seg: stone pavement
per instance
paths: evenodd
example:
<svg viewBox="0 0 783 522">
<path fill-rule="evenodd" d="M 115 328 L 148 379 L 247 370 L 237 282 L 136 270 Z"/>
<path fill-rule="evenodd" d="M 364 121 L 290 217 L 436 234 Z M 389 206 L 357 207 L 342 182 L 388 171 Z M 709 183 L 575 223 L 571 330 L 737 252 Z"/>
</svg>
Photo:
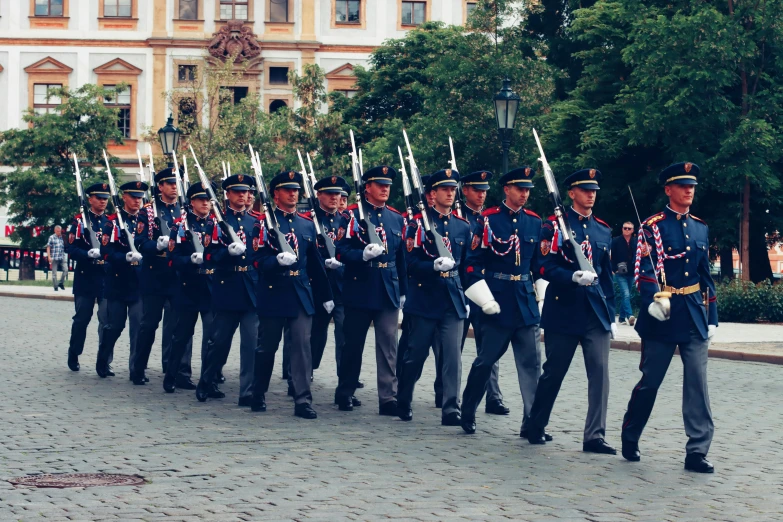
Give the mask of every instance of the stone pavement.
<svg viewBox="0 0 783 522">
<path fill-rule="evenodd" d="M 0 298 L 3 368 L 0 414 L 0 520 L 373 520 L 390 518 L 416 520 L 780 520 L 783 510 L 783 425 L 780 369 L 774 365 L 716 360 L 710 361 L 710 386 L 717 433 L 710 455 L 718 470 L 711 476 L 689 474 L 682 469 L 685 438 L 680 413 L 682 371 L 675 358 L 642 441 L 643 462 L 630 464 L 619 457 L 582 454 L 581 434 L 586 406 L 586 382 L 582 359 L 576 357 L 558 400 L 549 429 L 556 441 L 536 448 L 517 437 L 522 406 L 509 352 L 501 362 L 501 385 L 513 414 L 507 417 L 487 416 L 479 409 L 477 435 L 465 436 L 459 428 L 440 426 L 440 413 L 432 405 L 433 368 L 430 357 L 416 392 L 413 423 L 377 416 L 374 351 L 367 349 L 362 374 L 367 387 L 358 393 L 365 405 L 348 414 L 330 404 L 336 382 L 331 344 L 312 388 L 319 420 L 296 419 L 277 365 L 268 399 L 269 411 L 258 415 L 237 406 L 238 348 L 236 341 L 226 368 L 226 399 L 198 403 L 192 392 L 163 393 L 158 348 L 152 355 L 149 386 L 135 387 L 127 379 L 127 333 L 119 340 L 114 365 L 117 377 L 101 380 L 94 372 L 97 336 L 91 324 L 80 373 L 69 372 L 65 363 L 72 305 L 66 302 Z M 99 487 L 83 489 L 36 489 L 12 486 L 5 480 L 29 473 L 107 472 L 143 475 L 148 484 L 138 487 Z M 630 392 L 639 377 L 638 354 L 613 350 L 608 442 L 619 446 L 619 427 Z M 468 339 L 463 362 L 466 373 L 476 349 Z"/>
</svg>

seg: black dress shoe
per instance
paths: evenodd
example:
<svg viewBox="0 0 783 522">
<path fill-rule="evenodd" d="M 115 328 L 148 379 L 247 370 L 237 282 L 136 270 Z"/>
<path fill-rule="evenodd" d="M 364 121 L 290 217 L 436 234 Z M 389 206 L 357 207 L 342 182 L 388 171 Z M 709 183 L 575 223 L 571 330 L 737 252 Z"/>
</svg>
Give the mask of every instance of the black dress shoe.
<svg viewBox="0 0 783 522">
<path fill-rule="evenodd" d="M 221 384 L 226 382 L 226 380 L 222 373 L 223 372 L 220 372 L 215 379 L 214 382 L 218 384 Z"/>
<path fill-rule="evenodd" d="M 685 470 L 700 473 L 714 473 L 714 466 L 707 460 L 705 455 L 700 453 L 688 453 L 686 457 L 684 465 Z"/>
<path fill-rule="evenodd" d="M 436 395 L 435 400 L 435 407 L 440 409 L 441 408 L 443 407 L 443 400 L 442 396 L 440 396 Z"/>
<path fill-rule="evenodd" d="M 396 400 L 392 400 L 383 404 L 379 408 L 379 415 L 384 416 L 398 416 L 398 404 Z"/>
<path fill-rule="evenodd" d="M 442 417 L 442 422 L 440 423 L 444 426 L 461 426 L 462 422 L 462 418 L 460 412 L 455 411 L 448 414 Z"/>
<path fill-rule="evenodd" d="M 78 360 L 78 356 L 69 354 L 68 357 L 68 365 L 69 369 L 77 373 L 80 369 L 80 365 Z"/>
<path fill-rule="evenodd" d="M 105 378 L 108 376 L 108 372 L 107 365 L 103 364 L 99 362 L 99 363 L 96 364 L 96 372 L 100 378 Z"/>
<path fill-rule="evenodd" d="M 335 397 L 335 403 L 338 405 L 338 409 L 342 411 L 353 411 L 353 404 L 352 397 L 345 397 L 339 398 Z"/>
<path fill-rule="evenodd" d="M 252 396 L 246 396 L 244 397 L 240 397 L 238 401 L 238 406 L 241 407 L 251 407 L 252 405 Z"/>
<path fill-rule="evenodd" d="M 145 385 L 147 381 L 146 377 L 143 374 L 139 375 L 135 375 L 131 376 L 131 380 L 134 385 Z"/>
<path fill-rule="evenodd" d="M 106 369 L 105 367 L 107 377 L 112 377 L 116 375 L 112 370 L 111 366 L 107 365 L 106 364 Z"/>
<path fill-rule="evenodd" d="M 54 290 L 55 292 L 59 290 L 59 287 L 54 287 Z"/>
<path fill-rule="evenodd" d="M 546 442 L 549 442 L 553 440 L 553 439 L 552 435 L 545 431 L 544 431 L 543 435 Z M 527 429 L 523 427 L 524 428 L 521 428 L 519 436 L 526 439 L 527 437 Z"/>
<path fill-rule="evenodd" d="M 208 387 L 207 393 L 209 398 L 217 399 L 221 399 L 225 397 L 225 393 L 220 390 L 217 385 L 213 383 L 212 385 Z"/>
<path fill-rule="evenodd" d="M 476 430 L 476 424 L 474 418 L 470 418 L 462 417 L 460 424 L 463 430 L 467 434 L 474 434 Z"/>
<path fill-rule="evenodd" d="M 361 381 L 357 381 L 356 387 L 357 389 L 361 389 L 365 387 L 365 384 Z"/>
<path fill-rule="evenodd" d="M 264 412 L 268 409 L 265 400 L 265 395 L 260 393 L 260 396 L 252 396 L 250 407 L 251 407 L 251 411 L 256 412 Z"/>
<path fill-rule="evenodd" d="M 65 288 L 63 284 L 60 284 L 59 287 L 61 290 L 65 290 Z"/>
<path fill-rule="evenodd" d="M 196 397 L 199 402 L 205 402 L 208 397 L 208 387 L 205 382 L 200 380 L 195 392 Z"/>
<path fill-rule="evenodd" d="M 185 379 L 177 379 L 176 382 L 176 387 L 181 389 L 188 390 L 196 390 L 196 386 L 189 377 Z"/>
<path fill-rule="evenodd" d="M 311 420 L 317 418 L 317 414 L 315 410 L 309 404 L 303 403 L 305 404 L 295 404 L 295 416 L 302 418 Z"/>
<path fill-rule="evenodd" d="M 589 441 L 583 442 L 583 452 L 587 452 L 601 454 L 616 455 L 617 453 L 616 449 L 611 446 L 607 444 L 603 438 L 597 438 Z"/>
<path fill-rule="evenodd" d="M 485 411 L 487 414 L 504 415 L 508 415 L 510 412 L 510 408 L 506 407 L 502 400 L 496 400 L 498 401 L 487 402 L 485 407 Z"/>
<path fill-rule="evenodd" d="M 401 420 L 406 421 L 412 421 L 413 417 L 412 409 L 411 409 L 410 405 L 400 404 L 402 403 L 397 403 L 397 415 Z"/>
<path fill-rule="evenodd" d="M 640 461 L 641 455 L 639 449 L 638 442 L 635 442 L 623 439 L 622 442 L 622 456 L 627 460 L 632 462 L 636 462 Z"/>
<path fill-rule="evenodd" d="M 171 378 L 167 376 L 165 376 L 163 382 L 163 388 L 166 393 L 174 393 L 176 389 L 175 381 L 174 378 Z"/>
<path fill-rule="evenodd" d="M 545 439 L 543 430 L 531 429 L 527 429 L 527 439 L 530 444 L 538 445 L 542 445 L 546 444 L 546 439 Z"/>
</svg>

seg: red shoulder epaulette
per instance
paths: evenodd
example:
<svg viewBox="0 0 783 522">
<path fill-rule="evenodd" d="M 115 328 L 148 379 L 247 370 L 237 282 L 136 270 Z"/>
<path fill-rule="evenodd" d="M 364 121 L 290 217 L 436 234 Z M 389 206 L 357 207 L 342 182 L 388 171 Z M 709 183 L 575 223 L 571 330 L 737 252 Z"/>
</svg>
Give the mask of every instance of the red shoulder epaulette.
<svg viewBox="0 0 783 522">
<path fill-rule="evenodd" d="M 117 214 L 115 213 L 114 213 L 106 216 L 109 221 L 116 219 Z"/>
<path fill-rule="evenodd" d="M 353 204 L 352 204 L 347 207 L 346 207 L 345 211 L 354 210 L 358 209 L 358 205 L 359 204 L 355 203 Z"/>
<path fill-rule="evenodd" d="M 388 205 L 386 205 L 387 208 L 397 214 L 401 216 L 402 216 L 402 213 L 399 211 Z"/>
<path fill-rule="evenodd" d="M 602 220 L 597 217 L 593 216 L 596 222 L 597 222 L 611 229 L 611 227 L 609 224 Z"/>
<path fill-rule="evenodd" d="M 311 217 L 309 212 L 301 212 L 297 214 L 301 217 L 308 220 L 313 221 L 312 217 Z"/>
<path fill-rule="evenodd" d="M 527 209 L 523 209 L 526 214 L 537 218 L 541 220 L 540 216 L 531 210 Z"/>
<path fill-rule="evenodd" d="M 492 215 L 497 214 L 501 211 L 499 206 L 495 206 L 487 209 L 482 213 L 482 216 L 486 217 Z"/>
<path fill-rule="evenodd" d="M 692 214 L 689 216 L 697 221 L 702 223 L 706 225 L 706 222 L 700 218 L 697 217 Z"/>
<path fill-rule="evenodd" d="M 175 218 L 173 222 L 174 224 L 178 224 L 182 222 L 185 218 L 186 220 L 186 216 L 185 214 L 181 214 L 179 217 Z"/>
<path fill-rule="evenodd" d="M 257 219 L 259 219 L 259 220 L 264 218 L 264 215 L 261 213 L 252 209 L 248 211 L 248 214 Z"/>
<path fill-rule="evenodd" d="M 75 220 L 80 220 L 81 218 L 81 213 L 77 213 L 74 217 Z"/>
<path fill-rule="evenodd" d="M 420 213 L 418 213 L 413 216 L 414 221 L 422 218 L 422 214 Z"/>
<path fill-rule="evenodd" d="M 554 214 L 547 217 L 546 221 L 552 222 L 556 222 L 557 220 L 556 214 L 555 216 Z"/>
<path fill-rule="evenodd" d="M 664 212 L 660 212 L 660 213 L 654 215 L 646 219 L 644 222 L 645 225 L 652 225 L 657 222 L 660 221 L 664 220 L 666 216 Z"/>
</svg>

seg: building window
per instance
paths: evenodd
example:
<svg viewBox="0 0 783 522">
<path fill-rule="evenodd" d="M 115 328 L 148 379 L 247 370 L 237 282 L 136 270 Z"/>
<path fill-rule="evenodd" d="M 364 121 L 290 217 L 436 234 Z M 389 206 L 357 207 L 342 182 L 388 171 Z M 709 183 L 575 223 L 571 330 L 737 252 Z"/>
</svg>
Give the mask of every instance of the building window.
<svg viewBox="0 0 783 522">
<path fill-rule="evenodd" d="M 288 22 L 288 0 L 270 0 L 269 21 L 272 22 Z"/>
<path fill-rule="evenodd" d="M 269 67 L 269 83 L 279 85 L 288 85 L 288 67 Z"/>
<path fill-rule="evenodd" d="M 339 89 L 334 91 L 342 94 L 348 98 L 352 98 L 356 96 L 358 92 L 357 90 L 339 90 Z"/>
<path fill-rule="evenodd" d="M 189 65 L 178 65 L 178 82 L 191 82 L 196 81 L 197 66 L 188 64 Z"/>
<path fill-rule="evenodd" d="M 118 127 L 124 138 L 131 138 L 131 91 L 129 86 L 123 90 L 112 93 L 105 99 L 104 104 L 109 107 L 118 109 Z M 103 85 L 107 89 L 115 89 L 115 85 Z"/>
<path fill-rule="evenodd" d="M 237 104 L 241 102 L 247 96 L 249 91 L 248 87 L 244 86 L 245 87 L 221 87 L 220 94 L 222 103 L 226 103 Z"/>
<path fill-rule="evenodd" d="M 198 0 L 179 0 L 179 19 L 186 20 L 198 20 Z"/>
<path fill-rule="evenodd" d="M 35 16 L 48 16 L 59 17 L 63 16 L 63 0 L 35 0 Z"/>
<path fill-rule="evenodd" d="M 183 134 L 189 135 L 198 127 L 197 116 L 197 106 L 195 100 L 189 97 L 185 97 L 178 100 L 178 125 Z"/>
<path fill-rule="evenodd" d="M 233 19 L 240 20 L 248 20 L 248 0 L 220 0 L 220 20 L 229 20 Z"/>
<path fill-rule="evenodd" d="M 283 100 L 273 100 L 270 104 L 269 108 L 269 112 L 272 113 L 276 112 L 282 108 L 287 107 L 287 103 Z"/>
<path fill-rule="evenodd" d="M 467 2 L 466 7 L 466 11 L 467 17 L 471 17 L 469 16 L 474 12 L 477 7 L 477 2 Z"/>
<path fill-rule="evenodd" d="M 420 25 L 426 21 L 426 2 L 420 2 L 402 1 L 402 25 Z"/>
<path fill-rule="evenodd" d="M 356 24 L 360 23 L 360 0 L 336 0 L 335 9 L 335 19 L 336 23 L 347 24 Z"/>
<path fill-rule="evenodd" d="M 104 3 L 104 17 L 131 17 L 132 13 L 132 6 L 131 4 L 132 0 L 102 0 Z"/>
<path fill-rule="evenodd" d="M 52 114 L 57 113 L 57 107 L 61 104 L 61 100 L 60 96 L 53 94 L 51 91 L 62 88 L 62 84 L 34 84 L 33 110 L 35 114 Z"/>
</svg>

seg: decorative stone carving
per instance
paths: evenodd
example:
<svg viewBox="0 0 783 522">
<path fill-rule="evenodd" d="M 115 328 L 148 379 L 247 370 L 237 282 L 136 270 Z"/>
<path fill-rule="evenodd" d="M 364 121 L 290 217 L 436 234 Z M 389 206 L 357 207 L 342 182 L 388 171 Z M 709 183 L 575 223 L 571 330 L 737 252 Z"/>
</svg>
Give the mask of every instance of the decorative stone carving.
<svg viewBox="0 0 783 522">
<path fill-rule="evenodd" d="M 261 47 L 249 26 L 244 26 L 242 20 L 229 20 L 226 25 L 220 28 L 213 36 L 207 47 L 210 55 L 224 61 L 234 56 L 234 61 L 242 62 L 261 55 Z"/>
</svg>

